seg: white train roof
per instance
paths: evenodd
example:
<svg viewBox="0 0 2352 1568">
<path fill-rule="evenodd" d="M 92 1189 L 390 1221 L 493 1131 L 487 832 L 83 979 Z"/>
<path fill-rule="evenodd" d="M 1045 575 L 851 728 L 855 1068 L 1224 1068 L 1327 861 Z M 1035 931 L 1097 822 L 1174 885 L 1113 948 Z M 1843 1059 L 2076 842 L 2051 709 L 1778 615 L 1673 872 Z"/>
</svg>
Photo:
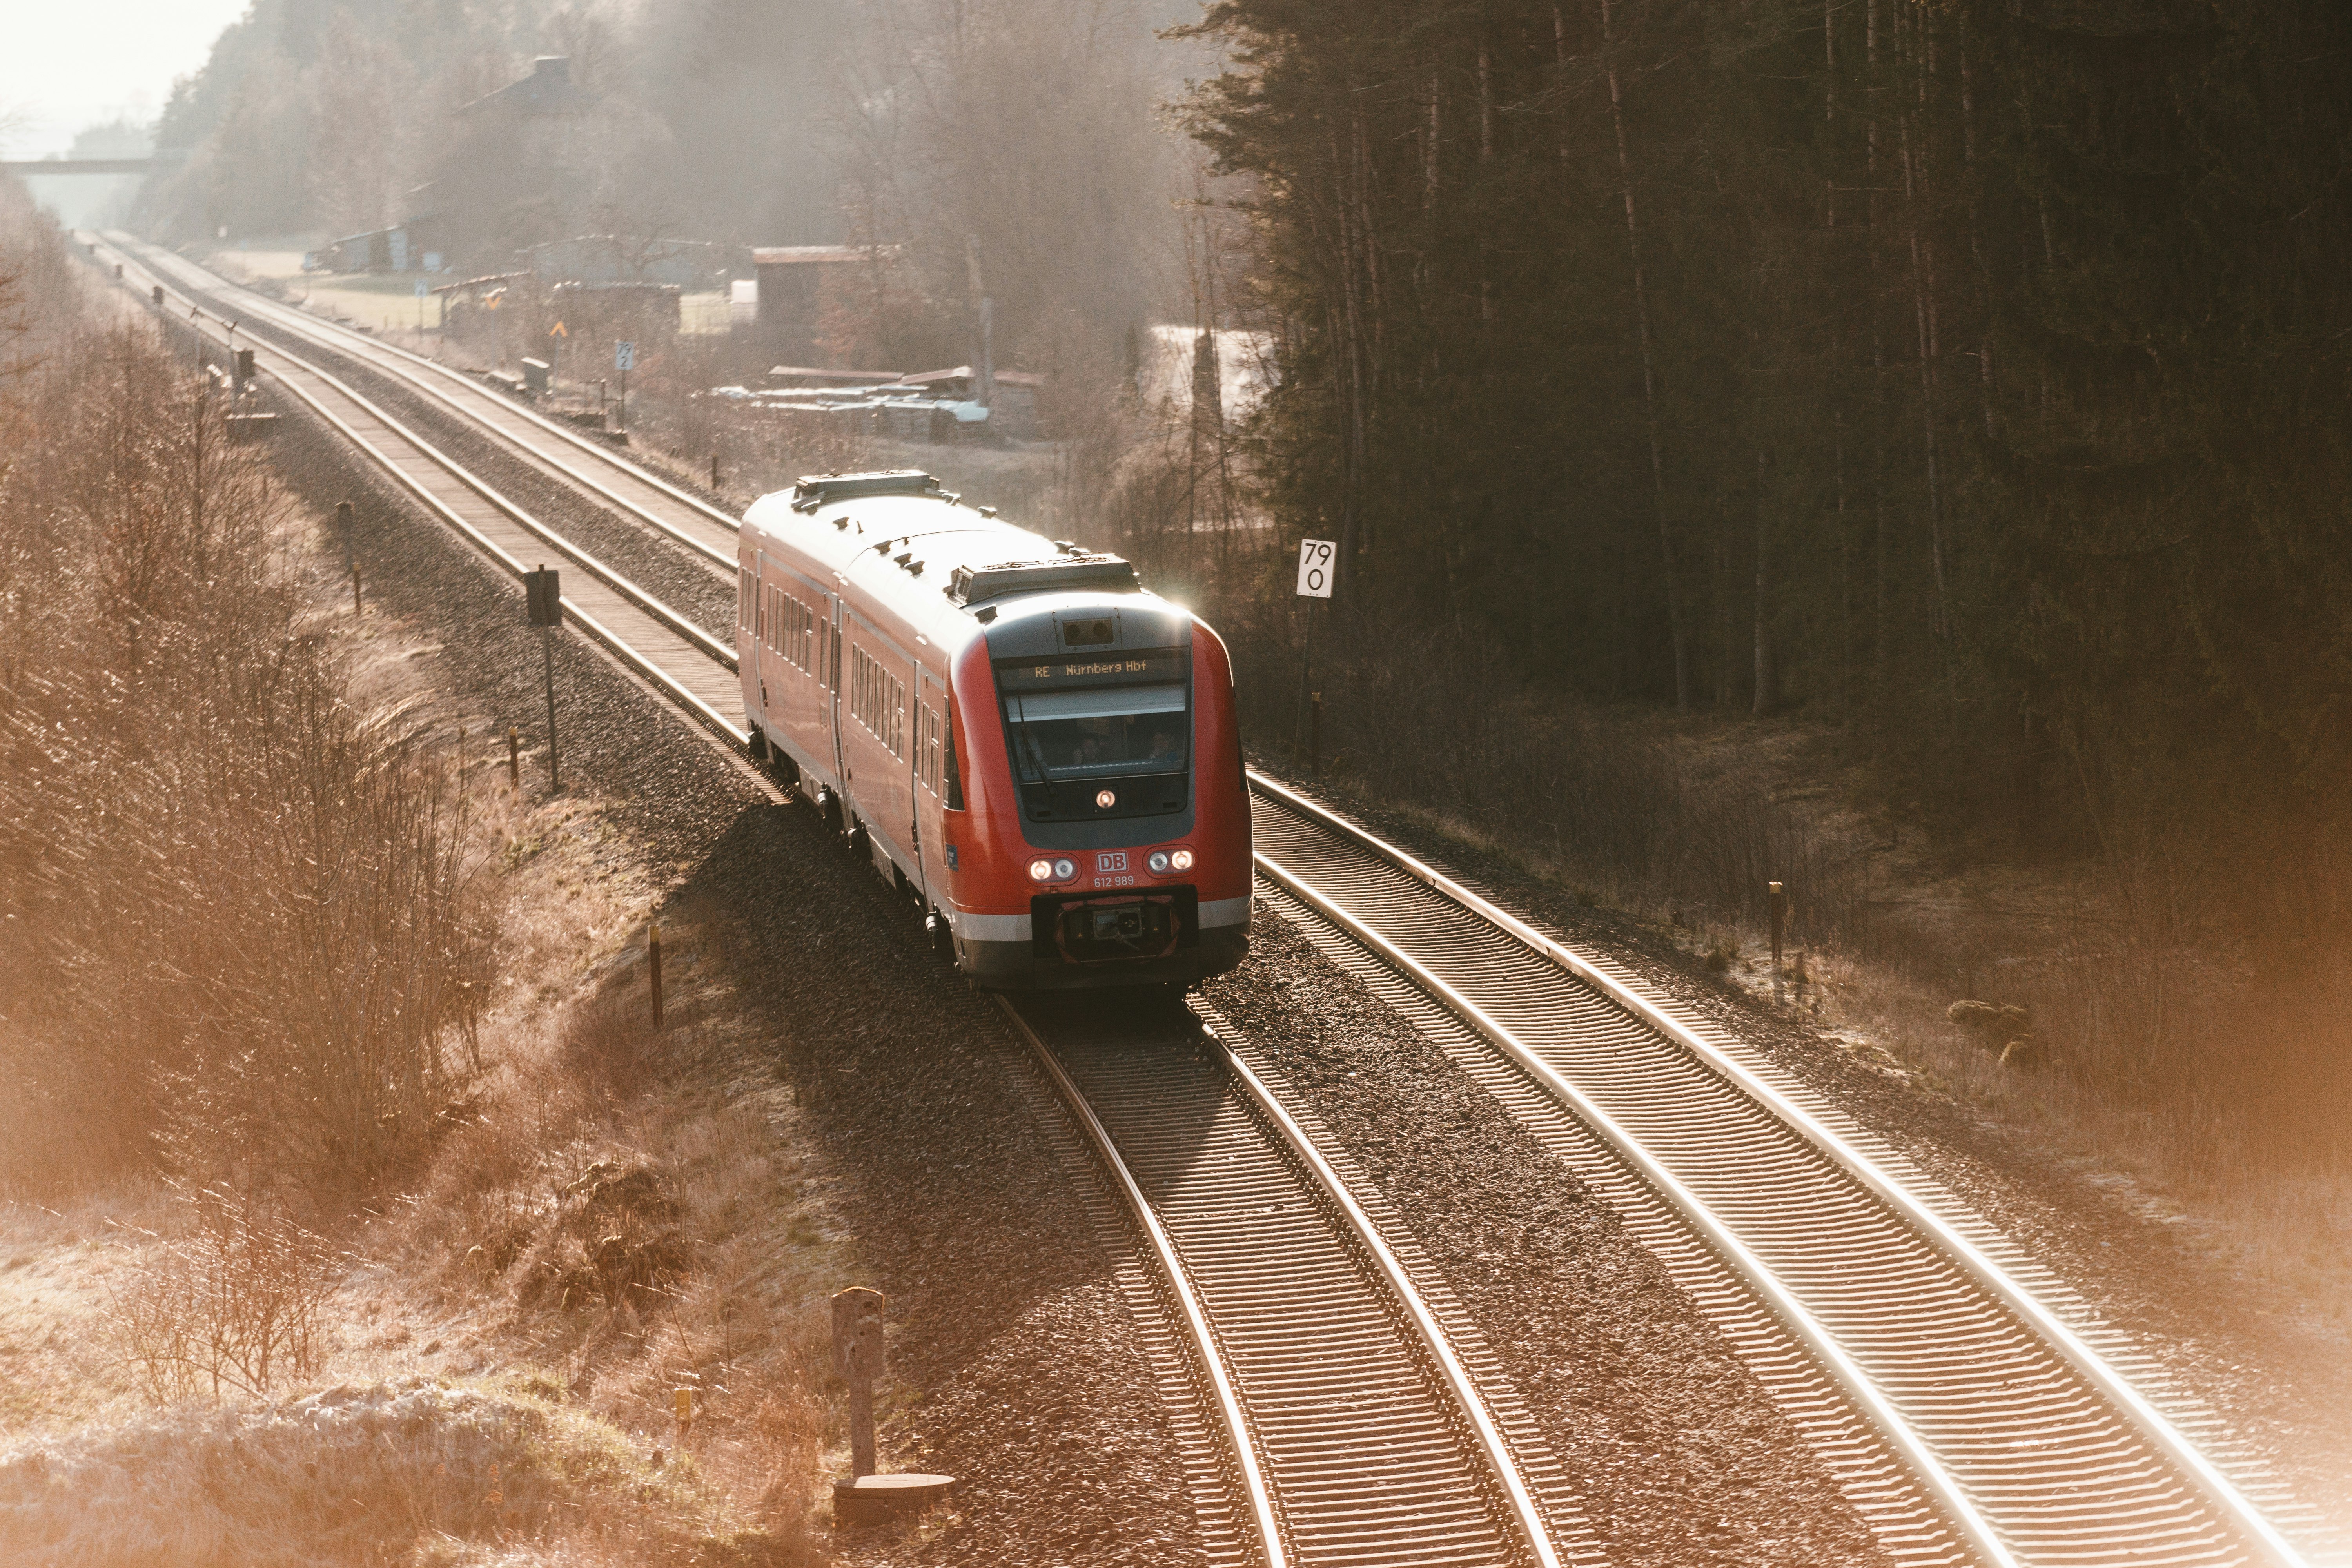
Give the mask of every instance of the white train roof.
<svg viewBox="0 0 2352 1568">
<path fill-rule="evenodd" d="M 1000 616 L 1109 604 L 1183 615 L 1180 608 L 1140 589 L 1129 563 L 1045 537 L 963 503 L 926 473 L 902 470 L 870 474 L 815 476 L 760 499 L 744 515 L 747 550 L 776 545 L 804 557 L 858 599 L 900 623 L 898 628 L 952 655 Z"/>
</svg>

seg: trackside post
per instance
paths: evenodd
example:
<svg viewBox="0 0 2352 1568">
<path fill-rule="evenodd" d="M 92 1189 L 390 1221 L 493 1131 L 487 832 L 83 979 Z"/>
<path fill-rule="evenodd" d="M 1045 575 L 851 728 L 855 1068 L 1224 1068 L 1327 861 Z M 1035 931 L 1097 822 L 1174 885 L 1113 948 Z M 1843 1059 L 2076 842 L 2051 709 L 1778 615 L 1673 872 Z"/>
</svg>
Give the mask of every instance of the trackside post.
<svg viewBox="0 0 2352 1568">
<path fill-rule="evenodd" d="M 868 1524 L 922 1510 L 940 1500 L 955 1485 L 953 1477 L 914 1473 L 877 1475 L 873 1405 L 873 1386 L 885 1366 L 884 1296 L 869 1288 L 852 1286 L 831 1297 L 835 1368 L 848 1384 L 852 1479 L 834 1482 L 835 1522 L 850 1525 Z"/>
<path fill-rule="evenodd" d="M 1302 539 L 1298 548 L 1297 597 L 1331 602 L 1334 594 L 1337 563 L 1336 544 L 1329 541 Z M 1318 776 L 1322 705 L 1320 691 L 1313 689 L 1312 667 L 1313 617 L 1317 612 L 1307 609 L 1308 620 L 1304 640 L 1300 689 L 1307 705 L 1307 771 L 1310 776 Z"/>
<path fill-rule="evenodd" d="M 562 616 L 559 572 L 542 564 L 535 571 L 524 574 L 530 624 L 541 631 L 548 720 L 551 791 L 560 790 L 560 770 L 552 681 L 551 640 L 553 631 L 562 625 Z"/>
</svg>

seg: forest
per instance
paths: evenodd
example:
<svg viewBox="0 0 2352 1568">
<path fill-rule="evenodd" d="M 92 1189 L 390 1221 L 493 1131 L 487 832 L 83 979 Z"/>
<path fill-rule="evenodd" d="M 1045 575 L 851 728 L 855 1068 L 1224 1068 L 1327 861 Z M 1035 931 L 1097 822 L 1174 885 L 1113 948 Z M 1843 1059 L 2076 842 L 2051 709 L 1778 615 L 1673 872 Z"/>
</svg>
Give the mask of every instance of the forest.
<svg viewBox="0 0 2352 1568">
<path fill-rule="evenodd" d="M 2345 279 L 2352 100 L 2341 89 L 2352 17 L 2318 5 L 1769 3 L 1732 5 L 1627 0 L 1440 6 L 1220 0 L 1204 21 L 1241 61 L 1194 100 L 1199 130 L 1229 170 L 1255 176 L 1264 306 L 1282 329 L 1286 381 L 1257 437 L 1276 510 L 1341 542 L 1345 588 L 1382 614 L 1480 627 L 1528 670 L 1590 698 L 1762 714 L 1790 708 L 1850 726 L 1952 809 L 2013 816 L 2019 832 L 2095 833 L 2110 816 L 2192 800 L 2326 822 L 2347 742 L 2343 704 L 2347 370 L 2352 366 L 2352 292 Z"/>
</svg>

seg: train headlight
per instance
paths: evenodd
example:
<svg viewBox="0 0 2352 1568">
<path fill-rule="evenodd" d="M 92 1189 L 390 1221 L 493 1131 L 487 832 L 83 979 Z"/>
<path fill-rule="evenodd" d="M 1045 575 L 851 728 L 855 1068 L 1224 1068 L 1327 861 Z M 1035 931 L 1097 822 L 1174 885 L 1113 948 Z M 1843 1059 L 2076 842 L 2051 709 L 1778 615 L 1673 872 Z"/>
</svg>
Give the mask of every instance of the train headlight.
<svg viewBox="0 0 2352 1568">
<path fill-rule="evenodd" d="M 1101 809 L 1109 809 L 1117 804 L 1117 795 L 1112 791 L 1107 789 L 1098 792 L 1095 798 L 1097 807 Z"/>
<path fill-rule="evenodd" d="M 1071 859 L 1066 858 L 1055 860 L 1052 868 L 1056 879 L 1067 879 L 1075 876 L 1076 868 L 1075 862 Z"/>
<path fill-rule="evenodd" d="M 1165 852 L 1154 852 L 1148 858 L 1148 865 L 1150 871 L 1155 874 L 1163 874 L 1168 871 L 1171 862 L 1169 855 Z"/>
<path fill-rule="evenodd" d="M 1041 858 L 1030 861 L 1028 868 L 1028 873 L 1034 881 L 1043 882 L 1051 881 L 1054 874 L 1054 863 L 1048 859 Z"/>
<path fill-rule="evenodd" d="M 1191 869 L 1194 863 L 1194 854 L 1188 848 L 1177 848 L 1170 857 L 1170 865 L 1175 870 L 1180 872 Z"/>
</svg>

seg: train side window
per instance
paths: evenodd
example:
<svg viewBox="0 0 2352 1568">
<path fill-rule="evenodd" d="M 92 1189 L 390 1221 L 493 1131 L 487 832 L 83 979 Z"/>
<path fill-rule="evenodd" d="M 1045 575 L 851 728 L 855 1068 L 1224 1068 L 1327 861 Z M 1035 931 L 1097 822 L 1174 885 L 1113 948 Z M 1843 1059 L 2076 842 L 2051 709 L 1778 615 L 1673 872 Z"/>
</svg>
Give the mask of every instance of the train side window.
<svg viewBox="0 0 2352 1568">
<path fill-rule="evenodd" d="M 953 740 L 953 707 L 951 698 L 943 709 L 941 728 L 942 735 L 941 769 L 945 782 L 944 801 L 946 809 L 959 811 L 965 809 L 959 768 Z"/>
<path fill-rule="evenodd" d="M 925 783 L 935 795 L 940 793 L 941 782 L 940 758 L 941 751 L 940 737 L 941 728 L 939 711 L 926 704 L 919 710 L 919 767 Z"/>
</svg>

